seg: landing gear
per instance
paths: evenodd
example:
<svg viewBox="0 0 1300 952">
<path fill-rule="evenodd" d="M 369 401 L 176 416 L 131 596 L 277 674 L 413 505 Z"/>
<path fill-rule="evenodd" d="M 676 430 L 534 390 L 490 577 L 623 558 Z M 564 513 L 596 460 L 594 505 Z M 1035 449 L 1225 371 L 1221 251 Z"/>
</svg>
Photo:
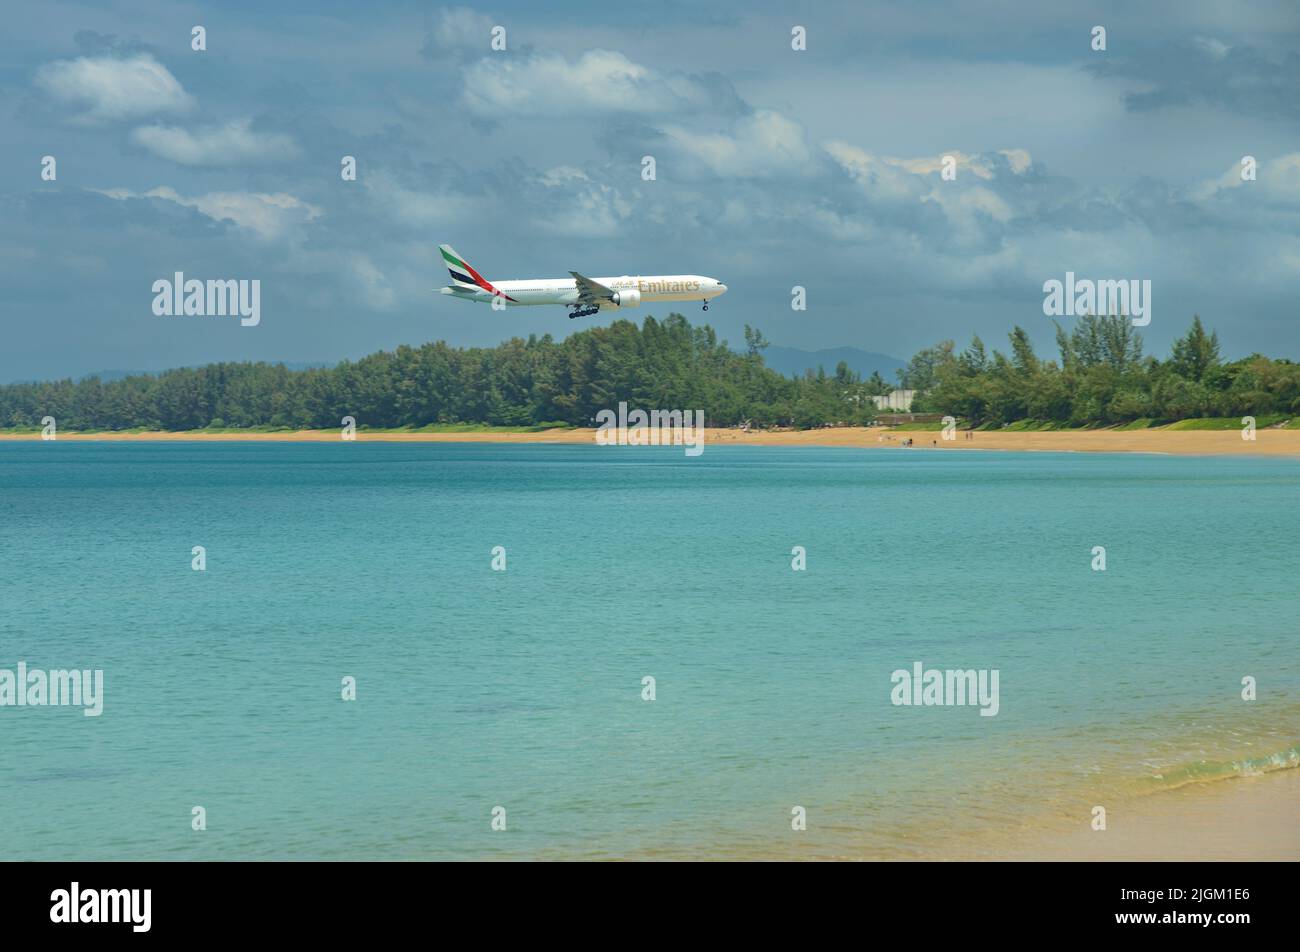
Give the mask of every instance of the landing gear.
<svg viewBox="0 0 1300 952">
<path fill-rule="evenodd" d="M 581 307 L 575 306 L 569 315 L 570 320 L 591 315 L 596 313 L 600 310 L 599 306 L 591 305 L 593 306 Z"/>
<path fill-rule="evenodd" d="M 702 308 L 704 311 L 708 311 L 709 307 L 708 303 L 706 298 L 706 300 L 704 300 Z"/>
</svg>

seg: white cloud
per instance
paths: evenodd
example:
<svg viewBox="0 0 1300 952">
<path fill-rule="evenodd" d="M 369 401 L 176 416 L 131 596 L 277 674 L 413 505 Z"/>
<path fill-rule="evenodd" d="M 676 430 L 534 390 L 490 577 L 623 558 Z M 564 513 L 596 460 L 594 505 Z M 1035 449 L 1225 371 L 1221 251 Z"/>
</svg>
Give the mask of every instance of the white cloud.
<svg viewBox="0 0 1300 952">
<path fill-rule="evenodd" d="M 1287 197 L 1294 204 L 1300 197 L 1300 152 L 1287 154 L 1265 163 L 1264 172 L 1259 178 L 1277 198 Z"/>
<path fill-rule="evenodd" d="M 984 180 L 995 179 L 998 164 L 993 158 L 993 154 L 1005 157 L 1007 165 L 1015 175 L 1023 174 L 1032 164 L 1032 159 L 1028 151 L 1021 149 L 1003 149 L 991 154 L 971 155 L 956 150 L 930 157 L 903 159 L 881 157 L 881 161 L 895 165 L 915 174 L 928 175 L 942 172 L 945 157 L 951 156 L 958 171 L 965 170 Z M 868 154 L 857 149 L 863 156 Z"/>
<path fill-rule="evenodd" d="M 615 188 L 594 180 L 583 171 L 571 166 L 560 166 L 546 171 L 538 178 L 543 190 L 533 198 L 542 206 L 541 214 L 537 216 L 538 225 L 557 234 L 588 237 L 607 237 L 616 234 L 621 223 L 631 217 L 633 210 L 632 204 Z"/>
<path fill-rule="evenodd" d="M 223 126 L 206 127 L 193 132 L 177 127 L 154 125 L 134 129 L 131 138 L 137 144 L 162 157 L 183 165 L 198 166 L 212 166 L 233 165 L 254 162 L 271 162 L 295 156 L 299 150 L 290 136 L 279 133 L 264 133 L 251 130 L 250 119 L 231 121 Z"/>
<path fill-rule="evenodd" d="M 375 210 L 387 221 L 435 234 L 498 216 L 502 207 L 510 207 L 519 228 L 536 227 L 541 234 L 590 237 L 615 235 L 622 224 L 631 219 L 634 209 L 631 201 L 602 174 L 591 174 L 575 166 L 563 165 L 532 173 L 516 181 L 517 189 L 503 196 L 496 187 L 485 187 L 454 173 L 438 176 L 437 185 L 411 187 L 387 170 L 370 171 L 364 180 Z"/>
<path fill-rule="evenodd" d="M 474 52 L 480 53 L 487 49 L 494 23 L 490 16 L 462 7 L 441 10 L 437 25 L 426 38 L 422 52 L 428 59 L 462 59 Z"/>
<path fill-rule="evenodd" d="M 728 97 L 730 87 L 722 88 L 683 73 L 666 73 L 634 63 L 621 53 L 607 50 L 590 50 L 573 62 L 558 53 L 521 57 L 498 55 L 486 57 L 465 70 L 464 105 L 485 118 L 507 115 L 539 115 L 549 118 L 619 112 L 642 114 L 663 114 L 714 109 Z"/>
<path fill-rule="evenodd" d="M 927 177 L 938 171 L 941 165 L 942 157 L 909 160 L 880 156 L 844 142 L 832 141 L 824 145 L 825 152 L 870 196 L 877 200 L 892 201 L 919 200 L 930 188 Z"/>
<path fill-rule="evenodd" d="M 1193 38 L 1193 42 L 1200 48 L 1216 59 L 1223 59 L 1231 51 L 1231 46 L 1215 38 L 1198 36 Z"/>
<path fill-rule="evenodd" d="M 119 200 L 149 198 L 162 199 L 195 209 L 213 220 L 230 221 L 266 240 L 275 240 L 286 236 L 299 226 L 318 218 L 322 213 L 321 209 L 285 193 L 213 192 L 193 197 L 184 197 L 170 187 L 162 186 L 143 193 L 137 193 L 124 189 L 112 189 L 101 191 L 104 195 Z"/>
<path fill-rule="evenodd" d="M 1252 215 L 1257 210 L 1248 202 L 1253 193 L 1258 193 L 1258 198 L 1276 207 L 1300 205 L 1300 151 L 1257 162 L 1255 181 L 1246 181 L 1241 178 L 1242 167 L 1239 162 L 1233 163 L 1217 178 L 1195 184 L 1187 189 L 1186 197 L 1199 204 L 1208 204 L 1219 198 L 1238 203 Z M 1243 190 L 1234 196 L 1234 190 Z"/>
<path fill-rule="evenodd" d="M 148 54 L 139 54 L 129 58 L 85 57 L 46 64 L 38 69 L 35 78 L 35 84 L 55 100 L 84 110 L 77 118 L 88 123 L 138 118 L 147 115 L 184 113 L 194 106 L 193 99 L 167 69 Z"/>
<path fill-rule="evenodd" d="M 382 170 L 376 170 L 362 177 L 363 184 L 385 216 L 407 225 L 419 228 L 445 226 L 451 223 L 467 221 L 484 213 L 485 204 L 474 194 L 459 193 L 453 189 L 428 191 L 407 187 L 391 174 Z"/>
<path fill-rule="evenodd" d="M 346 260 L 356 287 L 359 297 L 369 303 L 373 308 L 383 310 L 390 309 L 396 302 L 396 295 L 387 276 L 381 271 L 367 255 L 363 254 L 347 255 Z"/>
<path fill-rule="evenodd" d="M 837 140 L 824 145 L 826 153 L 861 188 L 861 213 L 894 235 L 906 235 L 919 251 L 979 260 L 983 269 L 996 259 L 1004 265 L 1009 259 L 1002 253 L 1017 240 L 1006 233 L 1011 220 L 1033 212 L 1033 198 L 1020 179 L 1033 163 L 1025 150 L 1014 149 L 973 155 L 954 151 L 932 156 L 904 158 L 877 155 Z M 956 179 L 948 181 L 941 178 L 944 156 L 952 156 L 956 166 Z"/>
<path fill-rule="evenodd" d="M 1029 152 L 1024 149 L 1004 149 L 997 152 L 1007 158 L 1012 172 L 1017 175 L 1021 175 L 1031 167 L 1033 161 Z"/>
<path fill-rule="evenodd" d="M 688 156 L 698 161 L 718 175 L 748 177 L 767 175 L 776 173 L 799 174 L 807 171 L 812 155 L 799 124 L 773 111 L 760 111 L 736 121 L 729 133 L 697 132 L 678 126 L 668 126 L 663 130 L 669 139 Z"/>
<path fill-rule="evenodd" d="M 932 202 L 941 207 L 948 218 L 958 222 L 972 232 L 978 231 L 978 219 L 982 216 L 1004 224 L 1014 216 L 1007 198 L 992 189 L 1016 181 L 1005 174 L 1020 177 L 1033 163 L 1028 152 L 1020 149 L 1000 150 L 995 153 L 970 155 L 956 151 L 934 156 L 907 158 L 879 156 L 843 142 L 828 142 L 824 147 L 828 155 L 861 186 L 868 199 L 876 203 Z M 940 176 L 947 155 L 954 160 L 957 178 L 952 182 L 944 182 Z M 972 175 L 976 181 L 972 182 L 966 175 Z"/>
</svg>

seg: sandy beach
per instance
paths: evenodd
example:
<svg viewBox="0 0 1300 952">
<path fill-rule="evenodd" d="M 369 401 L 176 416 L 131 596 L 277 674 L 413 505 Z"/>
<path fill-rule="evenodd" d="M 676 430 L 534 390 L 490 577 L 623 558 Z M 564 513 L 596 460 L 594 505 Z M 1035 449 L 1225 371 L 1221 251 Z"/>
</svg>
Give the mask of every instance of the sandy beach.
<svg viewBox="0 0 1300 952">
<path fill-rule="evenodd" d="M 942 441 L 939 431 L 903 431 L 887 428 L 846 427 L 805 430 L 749 430 L 714 428 L 705 431 L 705 445 L 747 445 L 852 447 L 930 451 L 1008 450 L 1058 452 L 1129 452 L 1183 455 L 1235 455 L 1300 456 L 1300 429 L 1260 429 L 1254 441 L 1243 440 L 1239 430 L 1106 429 L 1033 432 L 976 431 L 970 439 L 960 430 L 955 441 Z M 357 431 L 355 440 L 377 442 L 595 443 L 595 429 L 558 429 L 534 432 L 518 431 L 414 432 Z M 303 430 L 279 432 L 220 433 L 201 431 L 167 432 L 59 432 L 58 440 L 175 441 L 339 441 L 338 430 Z M 41 440 L 39 432 L 0 433 L 0 440 Z M 915 442 L 910 448 L 900 445 L 909 438 Z"/>
<path fill-rule="evenodd" d="M 1193 784 L 1109 806 L 1106 831 L 1093 831 L 1085 818 L 1071 830 L 1059 830 L 1029 835 L 1007 846 L 984 851 L 974 858 L 1000 860 L 1147 861 L 1240 860 L 1300 861 L 1300 770 L 1293 769 L 1202 784 Z"/>
</svg>

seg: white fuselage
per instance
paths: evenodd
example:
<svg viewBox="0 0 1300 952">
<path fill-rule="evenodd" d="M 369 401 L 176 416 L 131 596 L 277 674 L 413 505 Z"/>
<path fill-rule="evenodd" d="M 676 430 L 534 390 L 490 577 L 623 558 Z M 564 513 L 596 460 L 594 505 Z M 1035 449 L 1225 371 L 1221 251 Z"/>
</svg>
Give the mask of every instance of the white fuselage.
<svg viewBox="0 0 1300 952">
<path fill-rule="evenodd" d="M 664 275 L 660 276 L 645 276 L 597 277 L 592 280 L 620 294 L 621 302 L 606 301 L 601 303 L 602 309 L 638 306 L 641 302 L 707 301 L 727 291 L 726 285 L 712 278 L 696 275 Z M 571 278 L 495 281 L 491 283 L 507 297 L 506 306 L 556 305 L 576 305 L 579 297 L 576 280 Z M 457 287 L 443 291 L 468 300 L 490 303 L 497 296 L 488 290 Z"/>
</svg>

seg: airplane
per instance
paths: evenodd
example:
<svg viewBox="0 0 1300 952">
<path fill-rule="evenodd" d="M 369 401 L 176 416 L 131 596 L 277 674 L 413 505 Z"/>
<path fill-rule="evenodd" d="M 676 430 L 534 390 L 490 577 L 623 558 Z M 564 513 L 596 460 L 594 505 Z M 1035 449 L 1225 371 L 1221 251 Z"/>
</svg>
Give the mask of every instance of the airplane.
<svg viewBox="0 0 1300 952">
<path fill-rule="evenodd" d="M 516 280 L 489 282 L 449 245 L 441 244 L 439 249 L 451 275 L 452 284 L 441 289 L 441 293 L 465 300 L 492 304 L 494 308 L 517 306 L 562 305 L 571 308 L 570 319 L 592 315 L 601 310 L 638 307 L 642 301 L 703 301 L 703 310 L 708 311 L 708 301 L 726 292 L 727 286 L 712 278 L 697 275 L 633 276 L 589 278 L 570 270 L 571 278 Z"/>
</svg>

